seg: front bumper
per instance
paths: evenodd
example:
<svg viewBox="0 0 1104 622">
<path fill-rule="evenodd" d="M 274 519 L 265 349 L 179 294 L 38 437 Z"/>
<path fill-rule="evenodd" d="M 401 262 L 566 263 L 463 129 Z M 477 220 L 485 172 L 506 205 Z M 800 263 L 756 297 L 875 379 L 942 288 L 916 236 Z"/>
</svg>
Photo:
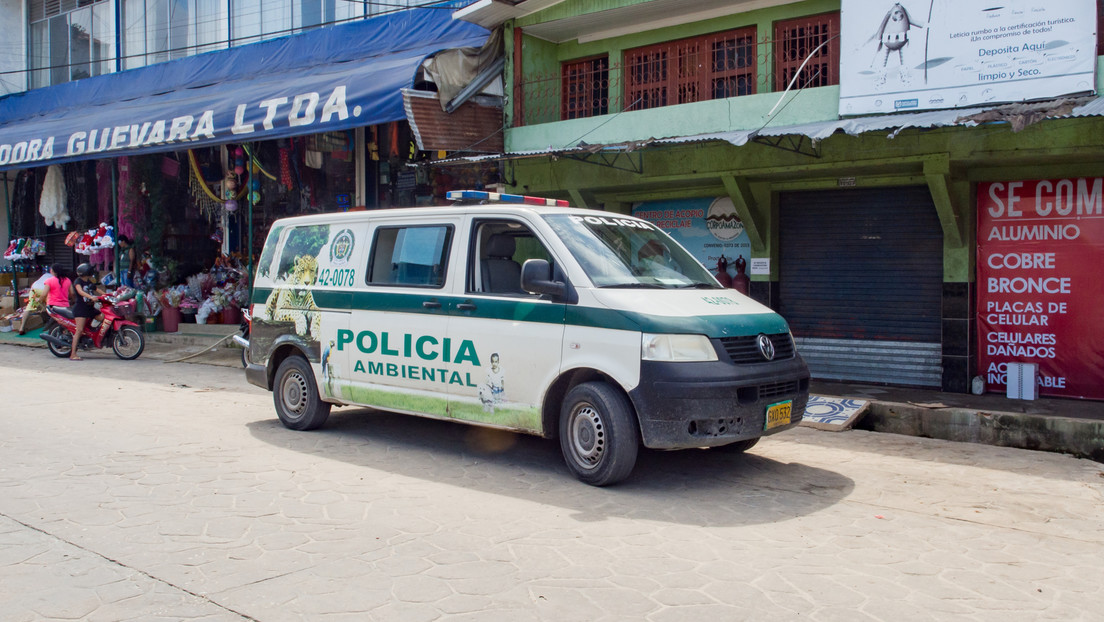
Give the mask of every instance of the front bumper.
<svg viewBox="0 0 1104 622">
<path fill-rule="evenodd" d="M 656 449 L 677 449 L 718 446 L 780 432 L 800 423 L 807 404 L 809 392 L 809 371 L 799 354 L 790 359 L 758 364 L 735 365 L 724 361 L 693 363 L 678 363 L 642 361 L 640 383 L 628 394 L 636 410 L 644 445 Z M 766 411 L 769 405 L 792 400 L 790 424 L 764 430 Z"/>
</svg>

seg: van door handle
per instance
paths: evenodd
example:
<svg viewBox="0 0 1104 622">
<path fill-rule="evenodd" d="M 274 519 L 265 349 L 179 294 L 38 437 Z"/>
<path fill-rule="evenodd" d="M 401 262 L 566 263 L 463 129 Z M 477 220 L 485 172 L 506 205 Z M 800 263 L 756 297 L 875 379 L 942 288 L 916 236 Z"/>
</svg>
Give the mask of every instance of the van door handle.
<svg viewBox="0 0 1104 622">
<path fill-rule="evenodd" d="M 423 301 L 422 306 L 427 309 L 438 309 L 442 306 L 440 302 L 435 299 L 431 300 Z"/>
<path fill-rule="evenodd" d="M 477 306 L 473 303 L 467 302 L 457 304 L 456 309 L 463 311 L 473 311 L 477 309 Z"/>
</svg>

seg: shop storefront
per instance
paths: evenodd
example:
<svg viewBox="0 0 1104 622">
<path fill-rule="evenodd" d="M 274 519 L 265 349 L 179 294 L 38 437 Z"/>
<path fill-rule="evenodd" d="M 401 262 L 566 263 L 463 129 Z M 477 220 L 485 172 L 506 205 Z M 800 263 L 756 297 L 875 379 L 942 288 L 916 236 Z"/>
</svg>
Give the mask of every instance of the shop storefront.
<svg viewBox="0 0 1104 622">
<path fill-rule="evenodd" d="M 77 263 L 90 262 L 107 284 L 124 283 L 143 293 L 137 311 L 154 318 L 167 306 L 182 311 L 184 318 L 207 322 L 233 321 L 238 307 L 248 301 L 249 273 L 271 221 L 290 215 L 435 203 L 450 188 L 451 177 L 421 164 L 440 156 L 419 151 L 406 119 L 402 90 L 414 85 L 425 59 L 442 50 L 482 46 L 489 33 L 480 27 L 452 20 L 448 11 L 406 11 L 387 16 L 29 92 L 0 100 L 0 168 L 11 182 L 7 197 L 10 283 L 23 287 L 54 263 L 70 271 Z"/>
</svg>

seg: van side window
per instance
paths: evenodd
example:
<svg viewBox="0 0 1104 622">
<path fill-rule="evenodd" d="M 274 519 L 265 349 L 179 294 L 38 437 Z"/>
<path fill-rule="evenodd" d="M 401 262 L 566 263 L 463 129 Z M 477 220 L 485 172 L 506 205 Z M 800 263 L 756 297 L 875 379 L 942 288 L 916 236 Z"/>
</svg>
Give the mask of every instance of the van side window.
<svg viewBox="0 0 1104 622">
<path fill-rule="evenodd" d="M 467 292 L 501 295 L 532 296 L 521 288 L 520 281 L 521 266 L 527 259 L 544 259 L 554 264 L 553 258 L 541 242 L 527 226 L 515 221 L 499 221 L 479 220 L 474 225 L 474 234 L 472 238 L 471 259 L 468 263 L 469 268 Z"/>
<path fill-rule="evenodd" d="M 367 273 L 367 283 L 375 285 L 419 286 L 439 288 L 444 286 L 449 251 L 451 247 L 452 227 L 443 225 L 402 227 L 381 227 L 376 230 Z"/>
</svg>

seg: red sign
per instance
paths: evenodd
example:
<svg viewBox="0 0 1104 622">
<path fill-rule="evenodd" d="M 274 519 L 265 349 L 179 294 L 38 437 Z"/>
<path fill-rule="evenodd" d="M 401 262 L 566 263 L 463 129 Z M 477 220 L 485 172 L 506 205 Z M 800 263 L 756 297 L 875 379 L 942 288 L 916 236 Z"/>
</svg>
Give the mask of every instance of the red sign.
<svg viewBox="0 0 1104 622">
<path fill-rule="evenodd" d="M 1042 395 L 1104 399 L 1104 208 L 1104 178 L 979 183 L 977 240 L 979 371 L 991 391 L 1005 391 L 1006 363 L 1038 363 L 1038 393 Z"/>
</svg>

